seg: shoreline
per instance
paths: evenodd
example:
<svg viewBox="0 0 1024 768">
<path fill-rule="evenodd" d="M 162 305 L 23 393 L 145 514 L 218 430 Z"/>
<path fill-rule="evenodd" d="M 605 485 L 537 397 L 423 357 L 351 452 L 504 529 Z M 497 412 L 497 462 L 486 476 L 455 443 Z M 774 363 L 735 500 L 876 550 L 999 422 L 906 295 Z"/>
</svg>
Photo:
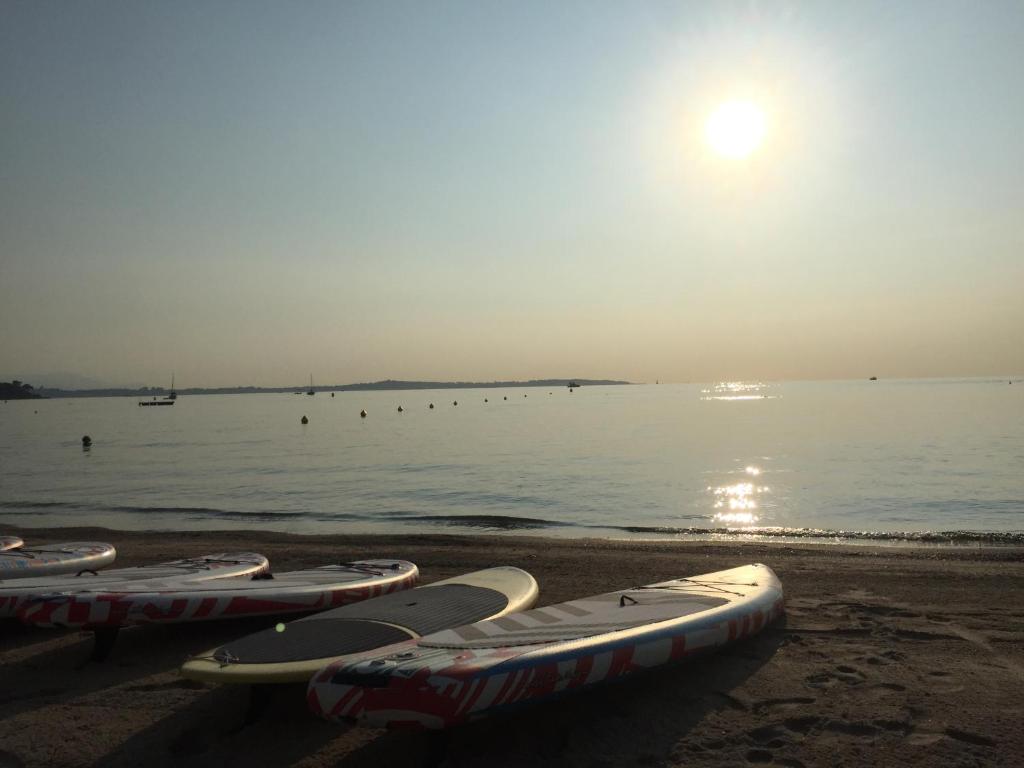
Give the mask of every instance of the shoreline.
<svg viewBox="0 0 1024 768">
<path fill-rule="evenodd" d="M 73 766 L 292 764 L 307 768 L 422 765 L 429 754 L 446 766 L 587 765 L 710 766 L 764 764 L 787 766 L 1002 765 L 1024 752 L 1019 691 L 1024 683 L 1024 551 L 1018 548 L 886 547 L 738 542 L 647 541 L 472 535 L 305 535 L 258 531 L 155 533 L 83 527 L 11 529 L 31 543 L 95 539 L 118 546 L 116 568 L 211 552 L 251 550 L 266 554 L 277 572 L 359 557 L 400 557 L 418 563 L 424 583 L 502 563 L 530 570 L 541 586 L 539 606 L 629 586 L 704 573 L 758 560 L 771 566 L 784 583 L 788 615 L 752 639 L 678 667 L 454 729 L 445 736 L 341 727 L 313 719 L 305 710 L 302 689 L 275 692 L 268 714 L 246 723 L 247 693 L 243 688 L 207 686 L 182 680 L 176 670 L 185 657 L 261 628 L 258 622 L 227 622 L 125 630 L 105 664 L 83 664 L 92 642 L 87 633 L 37 630 L 10 622 L 0 625 L 0 661 L 6 682 L 0 694 L 0 765 Z M 47 755 L 38 751 L 38 733 L 51 733 L 61 722 L 62 739 L 47 739 Z"/>
<path fill-rule="evenodd" d="M 941 549 L 1024 550 L 1024 531 L 840 531 L 802 528 L 726 529 L 669 529 L 646 527 L 559 524 L 538 520 L 543 525 L 494 525 L 491 517 L 464 516 L 474 522 L 432 526 L 410 530 L 407 524 L 390 525 L 384 522 L 378 524 L 383 530 L 358 530 L 346 533 L 305 531 L 301 532 L 239 527 L 219 528 L 178 527 L 128 528 L 55 524 L 47 526 L 6 525 L 10 530 L 47 532 L 60 530 L 72 532 L 82 530 L 110 531 L 119 534 L 157 535 L 166 533 L 212 536 L 226 535 L 295 537 L 367 537 L 420 538 L 429 536 L 508 539 L 519 538 L 561 541 L 601 541 L 643 544 L 665 543 L 743 545 L 873 548 L 889 551 L 912 548 Z M 598 530 L 633 535 L 597 535 Z"/>
</svg>

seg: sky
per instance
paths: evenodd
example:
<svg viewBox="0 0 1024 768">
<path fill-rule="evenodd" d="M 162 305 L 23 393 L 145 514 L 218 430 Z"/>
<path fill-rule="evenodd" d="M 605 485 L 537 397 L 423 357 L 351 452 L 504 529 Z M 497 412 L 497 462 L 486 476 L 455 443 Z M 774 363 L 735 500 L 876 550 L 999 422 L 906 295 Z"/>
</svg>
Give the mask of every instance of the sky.
<svg viewBox="0 0 1024 768">
<path fill-rule="evenodd" d="M 0 380 L 64 371 L 110 383 L 192 386 L 328 384 L 385 379 L 478 380 L 580 377 L 652 382 L 1004 375 L 1024 373 L 1024 8 L 1021 2 L 478 2 L 63 2 L 7 0 L 0 6 Z M 764 141 L 744 159 L 717 154 L 704 133 L 715 107 L 736 100 L 755 105 L 764 119 Z"/>
</svg>

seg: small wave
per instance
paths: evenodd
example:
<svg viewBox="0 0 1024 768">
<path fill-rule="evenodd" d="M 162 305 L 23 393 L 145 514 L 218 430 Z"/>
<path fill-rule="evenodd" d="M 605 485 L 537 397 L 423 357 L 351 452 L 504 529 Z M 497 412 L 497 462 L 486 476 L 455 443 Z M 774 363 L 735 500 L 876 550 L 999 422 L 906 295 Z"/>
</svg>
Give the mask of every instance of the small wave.
<svg viewBox="0 0 1024 768">
<path fill-rule="evenodd" d="M 271 526 L 292 521 L 314 521 L 318 524 L 348 522 L 389 522 L 395 524 L 455 527 L 500 532 L 560 529 L 578 535 L 625 534 L 631 537 L 647 536 L 686 539 L 802 541 L 828 543 L 869 543 L 998 546 L 1024 546 L 1024 531 L 984 531 L 968 530 L 936 531 L 863 531 L 798 527 L 722 527 L 614 524 L 583 521 L 560 521 L 534 517 L 478 514 L 426 514 L 409 510 L 397 510 L 387 513 L 369 514 L 304 511 L 247 511 L 202 507 L 169 506 L 165 507 L 118 506 L 100 505 L 83 502 L 49 501 L 0 501 L 0 508 L 19 510 L 22 514 L 45 516 L 55 510 L 128 513 L 138 515 L 180 515 L 183 519 L 198 520 L 214 519 L 242 523 L 266 523 Z"/>
<path fill-rule="evenodd" d="M 222 510 L 199 508 L 192 508 L 187 510 L 160 509 L 161 512 L 170 512 L 179 511 L 192 513 L 192 519 L 200 519 L 211 516 L 219 519 L 253 521 L 277 521 L 299 519 L 309 517 L 303 512 L 248 512 L 229 510 Z"/>
<path fill-rule="evenodd" d="M 954 531 L 858 531 L 800 528 L 702 528 L 695 527 L 681 528 L 664 526 L 608 526 L 614 529 L 630 533 L 684 536 L 744 538 L 761 537 L 840 541 L 866 541 L 953 544 L 987 544 L 1024 546 L 1024 532 L 988 532 L 964 530 Z"/>
<path fill-rule="evenodd" d="M 726 538 L 738 540 L 755 538 L 798 539 L 810 541 L 915 543 L 930 544 L 967 544 L 1024 546 L 1024 532 L 938 531 L 856 531 L 825 529 L 772 527 L 754 528 L 725 528 L 623 525 L 563 522 L 538 518 L 495 515 L 428 515 L 400 512 L 384 518 L 409 523 L 437 524 L 504 531 L 557 528 L 614 531 L 638 535 L 670 536 L 676 538 Z"/>
<path fill-rule="evenodd" d="M 94 507 L 105 511 L 124 512 L 142 514 L 176 514 L 222 516 L 233 514 L 232 512 L 215 508 L 174 506 L 170 507 L 144 507 L 128 505 L 114 505 L 116 506 Z"/>
<path fill-rule="evenodd" d="M 397 519 L 407 522 L 415 522 L 438 523 L 447 525 L 506 530 L 550 528 L 555 527 L 578 527 L 573 524 L 535 518 L 495 515 L 419 515 L 414 517 L 410 516 L 403 516 Z"/>
<path fill-rule="evenodd" d="M 37 509 L 56 508 L 76 508 L 82 505 L 72 502 L 48 501 L 0 501 L 0 508 L 19 509 Z"/>
</svg>

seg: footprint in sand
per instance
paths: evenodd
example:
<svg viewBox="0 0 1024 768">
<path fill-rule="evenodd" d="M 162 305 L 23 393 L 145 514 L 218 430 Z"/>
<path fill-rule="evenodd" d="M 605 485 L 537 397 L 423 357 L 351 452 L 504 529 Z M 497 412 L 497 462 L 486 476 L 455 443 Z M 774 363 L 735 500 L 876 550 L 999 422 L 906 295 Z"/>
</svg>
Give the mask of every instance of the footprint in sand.
<svg viewBox="0 0 1024 768">
<path fill-rule="evenodd" d="M 791 739 L 792 733 L 781 724 L 770 724 L 753 729 L 747 732 L 747 737 L 756 744 L 774 748 L 778 748 L 786 745 Z"/>
<path fill-rule="evenodd" d="M 904 700 L 906 697 L 899 696 L 907 691 L 906 686 L 894 683 L 882 682 L 865 685 L 859 688 L 858 692 L 865 697 L 890 702 L 890 703 Z"/>
<path fill-rule="evenodd" d="M 863 683 L 867 678 L 862 672 L 853 667 L 845 665 L 839 665 L 832 671 L 823 672 L 810 675 L 805 678 L 805 684 L 811 688 L 827 689 L 839 685 L 855 686 Z"/>
<path fill-rule="evenodd" d="M 931 670 L 926 673 L 925 678 L 925 684 L 926 688 L 932 691 L 944 695 L 948 695 L 962 691 L 966 688 L 961 683 L 952 673 L 941 670 Z"/>
<path fill-rule="evenodd" d="M 814 697 L 787 697 L 761 700 L 751 702 L 750 707 L 755 713 L 759 715 L 778 710 L 787 711 L 801 706 L 812 705 L 817 701 Z"/>
<path fill-rule="evenodd" d="M 942 731 L 921 731 L 908 734 L 907 743 L 917 746 L 931 746 L 947 738 L 957 742 L 984 747 L 994 747 L 998 744 L 995 740 L 983 735 L 953 728 L 947 728 Z"/>
<path fill-rule="evenodd" d="M 878 654 L 868 654 L 856 657 L 855 660 L 860 661 L 873 666 L 887 666 L 896 663 L 903 663 L 906 659 L 906 655 L 897 651 L 888 651 Z"/>
</svg>

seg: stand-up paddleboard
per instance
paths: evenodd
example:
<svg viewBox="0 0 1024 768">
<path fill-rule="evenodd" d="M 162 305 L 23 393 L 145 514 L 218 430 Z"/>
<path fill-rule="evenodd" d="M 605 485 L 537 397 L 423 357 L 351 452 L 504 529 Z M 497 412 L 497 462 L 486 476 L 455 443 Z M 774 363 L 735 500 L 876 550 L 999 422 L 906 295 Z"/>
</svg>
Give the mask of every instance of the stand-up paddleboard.
<svg viewBox="0 0 1024 768">
<path fill-rule="evenodd" d="M 307 682 L 320 668 L 354 654 L 378 649 L 452 627 L 527 609 L 535 603 L 538 593 L 537 583 L 529 573 L 515 567 L 496 567 L 445 580 L 399 594 L 393 594 L 324 612 L 250 635 L 189 659 L 181 668 L 185 678 L 218 683 L 268 683 Z"/>
<path fill-rule="evenodd" d="M 418 569 L 413 563 L 397 560 L 372 560 L 352 562 L 264 577 L 244 577 L 201 582 L 178 579 L 150 580 L 61 594 L 41 596 L 25 603 L 16 612 L 24 623 L 53 627 L 115 628 L 147 623 L 177 623 L 319 611 L 413 587 L 418 579 Z"/>
<path fill-rule="evenodd" d="M 375 726 L 412 726 L 439 728 L 674 662 L 695 653 L 710 650 L 760 630 L 783 611 L 782 585 L 767 565 L 749 565 L 730 570 L 620 591 L 542 608 L 440 632 L 379 653 L 370 653 L 324 668 L 310 683 L 307 700 L 313 712 L 330 720 L 356 720 Z"/>
<path fill-rule="evenodd" d="M 24 543 L 20 537 L 14 536 L 0 536 L 0 552 L 1 552 L 22 547 Z"/>
<path fill-rule="evenodd" d="M 199 557 L 189 558 L 145 566 L 98 571 L 84 570 L 75 575 L 64 575 L 19 579 L 8 582 L 0 580 L 0 618 L 14 616 L 19 606 L 37 597 L 58 594 L 66 595 L 79 591 L 101 589 L 110 590 L 121 584 L 146 580 L 167 579 L 197 581 L 263 574 L 269 570 L 269 562 L 265 556 L 255 553 L 220 553 Z"/>
<path fill-rule="evenodd" d="M 0 581 L 15 579 L 74 573 L 87 569 L 97 570 L 110 564 L 116 559 L 116 550 L 112 545 L 105 543 L 83 542 L 73 542 L 14 549 L 0 552 Z"/>
</svg>

